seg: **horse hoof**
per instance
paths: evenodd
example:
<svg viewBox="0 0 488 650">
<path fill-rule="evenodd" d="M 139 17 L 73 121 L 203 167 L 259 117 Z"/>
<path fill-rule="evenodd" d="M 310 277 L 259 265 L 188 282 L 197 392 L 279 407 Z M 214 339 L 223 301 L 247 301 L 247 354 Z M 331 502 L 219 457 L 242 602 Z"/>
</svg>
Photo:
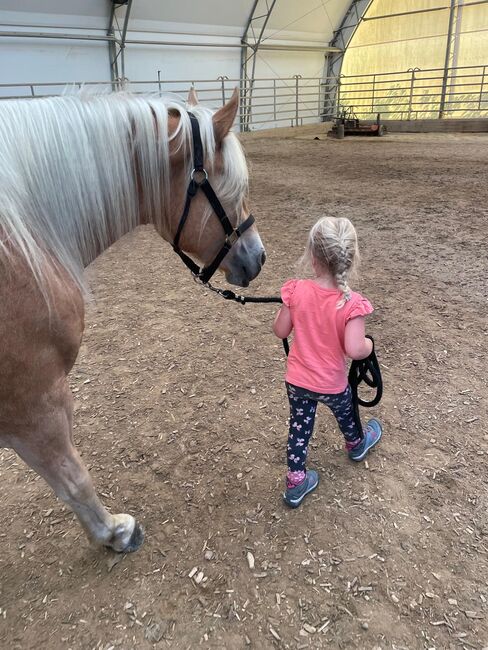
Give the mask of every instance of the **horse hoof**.
<svg viewBox="0 0 488 650">
<path fill-rule="evenodd" d="M 143 527 L 136 521 L 133 532 L 129 541 L 129 542 L 122 552 L 125 553 L 129 553 L 137 551 L 143 543 L 145 535 Z"/>
</svg>

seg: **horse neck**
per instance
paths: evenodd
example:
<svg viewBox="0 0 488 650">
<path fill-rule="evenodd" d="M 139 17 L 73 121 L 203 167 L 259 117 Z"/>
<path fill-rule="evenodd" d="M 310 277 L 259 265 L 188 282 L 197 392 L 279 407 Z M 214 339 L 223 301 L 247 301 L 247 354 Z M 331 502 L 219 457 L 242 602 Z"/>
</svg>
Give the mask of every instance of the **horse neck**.
<svg viewBox="0 0 488 650">
<path fill-rule="evenodd" d="M 151 114 L 154 121 L 150 128 L 145 124 L 140 124 L 132 117 L 130 123 L 130 132 L 128 136 L 131 151 L 130 178 L 120 179 L 116 192 L 122 195 L 126 192 L 129 196 L 134 195 L 131 206 L 127 206 L 130 214 L 123 216 L 117 210 L 107 209 L 105 217 L 105 235 L 88 259 L 84 260 L 85 266 L 102 253 L 120 238 L 140 225 L 153 225 L 161 236 L 171 242 L 173 229 L 170 216 L 179 206 L 182 201 L 182 193 L 180 189 L 184 183 L 184 172 L 179 173 L 174 167 L 178 167 L 170 150 L 170 135 L 178 125 L 178 118 L 169 116 L 168 123 L 169 133 L 164 141 L 159 138 L 160 126 L 153 108 L 151 106 Z M 106 204 L 111 207 L 109 196 Z M 128 184 L 124 188 L 124 181 Z"/>
<path fill-rule="evenodd" d="M 0 216 L 0 228 L 7 232 L 12 250 L 27 262 L 42 282 L 44 253 L 56 258 L 81 287 L 83 283 L 82 269 L 118 239 L 142 223 L 153 223 L 163 236 L 170 238 L 169 215 L 178 196 L 182 195 L 184 182 L 173 175 L 170 147 L 171 143 L 168 134 L 178 121 L 169 115 L 170 108 L 158 99 L 108 95 L 84 98 L 77 96 L 7 103 L 0 105 L 0 143 L 2 150 L 0 165 L 0 182 L 3 195 Z M 166 138 L 159 138 L 159 133 L 164 133 Z"/>
</svg>

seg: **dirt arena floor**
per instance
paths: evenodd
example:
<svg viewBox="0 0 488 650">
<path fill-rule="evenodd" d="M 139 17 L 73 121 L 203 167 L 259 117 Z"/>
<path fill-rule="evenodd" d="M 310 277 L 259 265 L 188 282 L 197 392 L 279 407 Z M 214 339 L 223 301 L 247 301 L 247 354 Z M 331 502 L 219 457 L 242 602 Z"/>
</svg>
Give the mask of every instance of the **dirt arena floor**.
<svg viewBox="0 0 488 650">
<path fill-rule="evenodd" d="M 95 299 L 88 309 L 86 337 L 71 379 L 76 401 L 76 441 L 104 500 L 112 510 L 135 513 L 146 528 L 146 543 L 136 555 L 118 556 L 91 547 L 70 514 L 43 483 L 8 450 L 0 451 L 2 498 L 0 504 L 0 647 L 7 649 L 65 649 L 202 648 L 238 650 L 248 648 L 470 649 L 488 648 L 488 444 L 486 399 L 488 135 L 391 135 L 382 139 L 314 140 L 310 135 L 282 138 L 249 137 L 245 142 L 252 174 L 252 203 L 268 253 L 268 263 L 247 293 L 274 295 L 292 271 L 310 226 L 323 213 L 349 216 L 358 228 L 362 253 L 362 276 L 357 286 L 377 307 L 367 329 L 375 336 L 385 382 L 385 397 L 374 413 L 383 420 L 385 432 L 381 446 L 360 466 L 348 462 L 336 424 L 325 408 L 320 411 L 308 464 L 321 472 L 321 487 L 295 512 L 282 504 L 287 414 L 281 345 L 270 332 L 275 307 L 229 304 L 196 286 L 169 247 L 147 227 L 129 235 L 100 257 L 88 271 Z"/>
</svg>

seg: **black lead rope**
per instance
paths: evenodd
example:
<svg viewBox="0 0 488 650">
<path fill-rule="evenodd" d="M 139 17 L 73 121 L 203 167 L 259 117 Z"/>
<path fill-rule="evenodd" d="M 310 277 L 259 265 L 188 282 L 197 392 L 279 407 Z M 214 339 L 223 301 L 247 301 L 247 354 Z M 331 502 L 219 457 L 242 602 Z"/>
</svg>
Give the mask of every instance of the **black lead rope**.
<svg viewBox="0 0 488 650">
<path fill-rule="evenodd" d="M 359 411 L 359 405 L 368 408 L 374 407 L 380 402 L 383 392 L 383 382 L 380 367 L 375 353 L 373 337 L 366 335 L 372 341 L 373 345 L 372 351 L 368 357 L 362 360 L 352 360 L 348 376 L 348 380 L 351 387 L 355 421 L 359 431 L 363 431 Z M 364 400 L 359 396 L 358 391 L 359 385 L 364 382 L 368 386 L 376 391 L 372 400 L 368 401 Z"/>
<path fill-rule="evenodd" d="M 215 287 L 207 282 L 205 286 L 222 297 L 226 300 L 232 300 L 242 305 L 249 303 L 282 303 L 281 297 L 267 297 L 247 296 L 239 295 L 230 290 L 223 290 Z M 289 353 L 289 343 L 287 338 L 283 338 L 282 341 L 283 347 L 287 357 Z"/>
<path fill-rule="evenodd" d="M 355 421 L 359 431 L 362 431 L 362 427 L 359 410 L 359 406 L 370 408 L 375 406 L 380 402 L 383 392 L 383 382 L 380 367 L 375 352 L 373 338 L 367 334 L 366 338 L 369 338 L 373 343 L 373 347 L 372 351 L 368 357 L 362 360 L 352 360 L 348 376 L 348 381 L 351 387 L 354 415 Z M 205 285 L 212 291 L 218 294 L 226 300 L 233 300 L 243 305 L 247 303 L 282 303 L 281 297 L 263 297 L 238 295 L 231 290 L 224 290 L 214 287 L 208 283 Z M 371 401 L 366 401 L 359 397 L 358 389 L 362 382 L 377 392 Z M 281 340 L 287 357 L 289 353 L 289 343 L 287 338 Z"/>
</svg>

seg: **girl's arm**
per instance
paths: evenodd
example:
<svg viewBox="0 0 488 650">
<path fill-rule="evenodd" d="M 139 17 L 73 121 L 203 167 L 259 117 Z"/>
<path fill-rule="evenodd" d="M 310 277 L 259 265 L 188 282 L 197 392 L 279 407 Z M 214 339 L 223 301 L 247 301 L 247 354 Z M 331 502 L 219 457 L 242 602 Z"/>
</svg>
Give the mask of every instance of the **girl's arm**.
<svg viewBox="0 0 488 650">
<path fill-rule="evenodd" d="M 347 356 L 354 360 L 360 360 L 369 356 L 373 348 L 373 342 L 369 339 L 365 338 L 365 318 L 361 316 L 354 318 L 347 323 L 345 329 L 345 349 Z"/>
<path fill-rule="evenodd" d="M 275 318 L 273 326 L 273 331 L 276 336 L 281 339 L 288 337 L 291 332 L 293 328 L 291 317 L 290 309 L 285 305 L 283 305 L 278 312 Z"/>
</svg>

